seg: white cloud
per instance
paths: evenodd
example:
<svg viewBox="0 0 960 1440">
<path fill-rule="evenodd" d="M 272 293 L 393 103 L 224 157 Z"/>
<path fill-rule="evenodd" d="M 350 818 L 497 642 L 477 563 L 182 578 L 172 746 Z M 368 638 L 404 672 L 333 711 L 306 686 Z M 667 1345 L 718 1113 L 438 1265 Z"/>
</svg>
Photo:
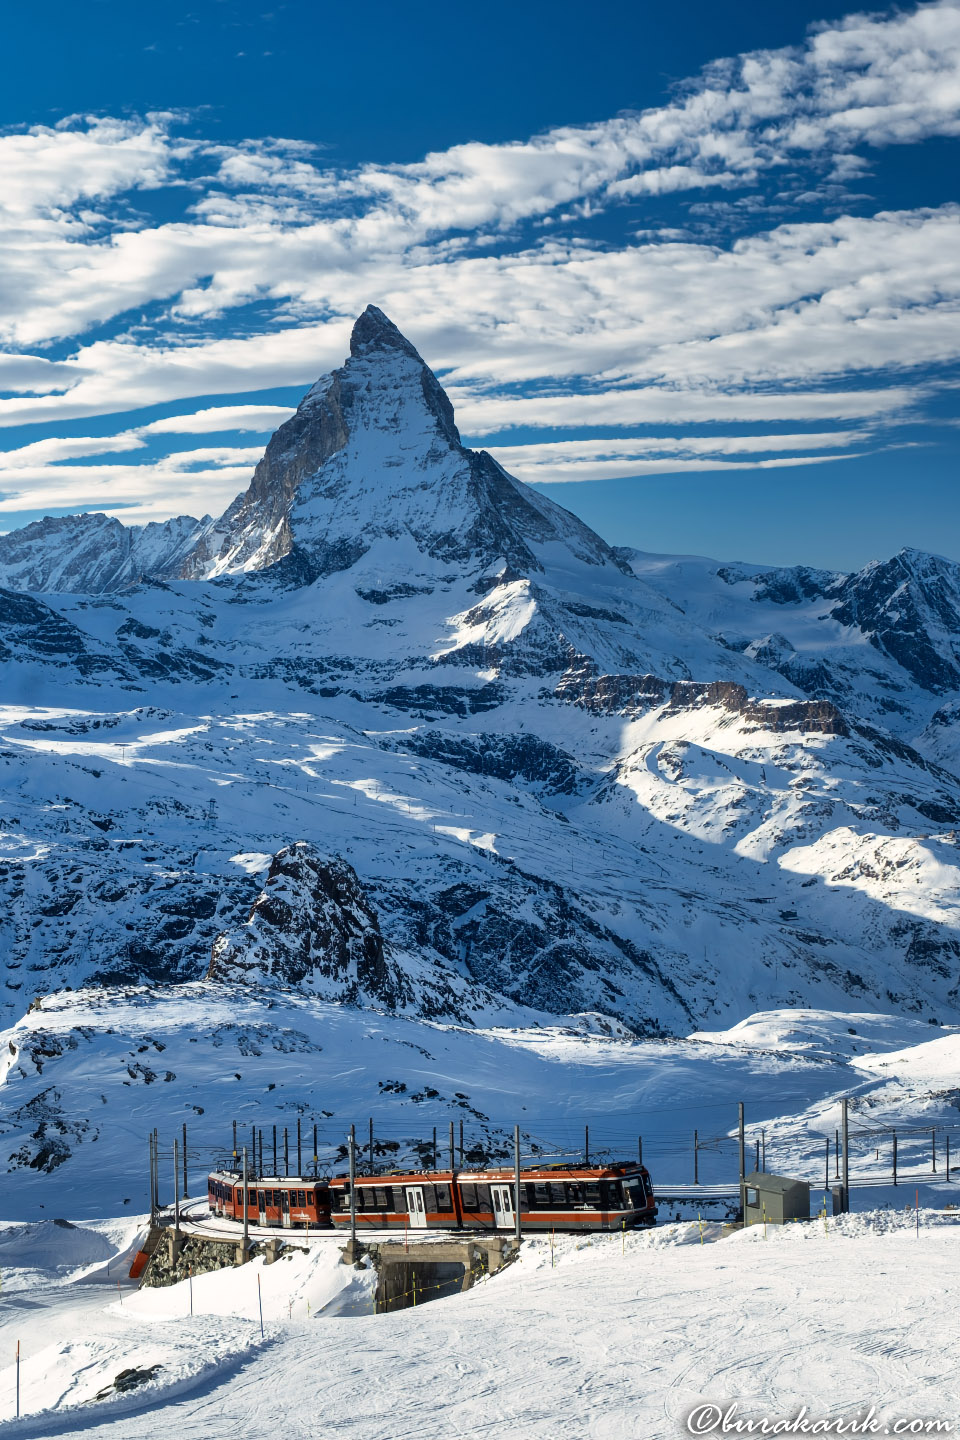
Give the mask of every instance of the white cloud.
<svg viewBox="0 0 960 1440">
<path fill-rule="evenodd" d="M 853 446 L 863 444 L 869 436 L 862 431 L 737 436 L 633 437 L 618 442 L 594 439 L 554 442 L 534 442 L 524 445 L 491 447 L 491 452 L 506 469 L 530 483 L 557 483 L 619 478 L 677 471 L 772 468 L 788 465 L 809 465 L 851 456 Z M 728 457 L 750 457 L 762 454 L 762 459 Z M 825 453 L 809 455 L 809 451 Z"/>
<path fill-rule="evenodd" d="M 265 433 L 273 431 L 295 412 L 289 407 L 270 405 L 237 405 L 207 408 L 184 415 L 166 417 L 138 427 L 137 434 L 144 435 L 244 431 Z"/>
<path fill-rule="evenodd" d="M 259 390 L 308 384 L 343 359 L 351 318 L 371 300 L 385 307 L 449 383 L 463 430 L 480 435 L 516 427 L 691 425 L 704 423 L 875 424 L 918 413 L 930 390 L 902 376 L 960 358 L 960 208 L 952 206 L 754 229 L 763 222 L 765 196 L 750 187 L 770 174 L 784 194 L 815 196 L 859 176 L 876 147 L 960 134 L 960 0 L 940 0 L 908 12 L 853 16 L 815 29 L 803 45 L 718 61 L 664 106 L 502 144 L 462 143 L 414 163 L 338 170 L 299 142 L 247 141 L 232 146 L 176 137 L 168 118 L 75 120 L 0 137 L 0 337 L 0 427 L 51 423 L 192 401 L 192 413 L 129 426 L 114 437 L 40 441 L 9 453 L 3 468 L 43 495 L 72 493 L 87 504 L 99 471 L 76 460 L 133 450 L 163 435 L 266 432 L 291 412 L 250 402 Z M 577 219 L 635 198 L 704 191 L 711 216 L 741 225 L 741 239 L 726 247 L 651 228 L 599 246 L 585 243 Z M 721 441 L 655 456 L 649 440 L 615 452 L 527 449 L 515 465 L 572 478 L 588 466 L 722 463 Z M 146 466 L 103 465 L 105 494 L 128 484 L 139 506 L 161 505 L 163 486 L 188 486 L 183 465 L 170 457 Z M 158 223 L 139 209 L 158 185 L 179 188 L 184 200 L 177 218 Z M 221 446 L 206 466 L 218 487 L 238 466 Z M 814 438 L 791 433 L 778 440 L 811 460 Z M 72 355 L 15 354 L 69 341 Z M 839 432 L 824 445 L 859 445 L 855 432 Z M 244 402 L 196 406 L 218 394 Z"/>
<path fill-rule="evenodd" d="M 0 512 L 59 509 L 68 507 L 114 513 L 126 523 L 136 524 L 180 514 L 220 513 L 248 483 L 261 450 L 224 447 L 178 453 L 149 464 L 112 463 L 92 466 L 39 464 L 0 470 Z"/>
</svg>

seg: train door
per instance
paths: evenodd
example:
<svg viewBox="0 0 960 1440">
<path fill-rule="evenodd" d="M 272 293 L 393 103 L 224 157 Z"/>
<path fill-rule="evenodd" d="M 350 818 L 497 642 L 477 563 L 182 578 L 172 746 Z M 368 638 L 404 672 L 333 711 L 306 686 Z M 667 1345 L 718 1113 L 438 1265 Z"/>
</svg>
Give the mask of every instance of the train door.
<svg viewBox="0 0 960 1440">
<path fill-rule="evenodd" d="M 514 1223 L 514 1214 L 512 1189 L 509 1185 L 493 1184 L 491 1188 L 494 1223 L 495 1228 L 512 1228 Z"/>
<path fill-rule="evenodd" d="M 262 1226 L 266 1224 L 266 1199 L 265 1190 L 261 1188 L 257 1191 L 258 1197 L 258 1223 Z"/>
<path fill-rule="evenodd" d="M 290 1192 L 285 1188 L 281 1190 L 281 1223 L 283 1227 L 291 1227 L 290 1204 Z"/>
<path fill-rule="evenodd" d="M 427 1224 L 423 1187 L 406 1187 L 406 1199 L 410 1228 L 426 1228 Z"/>
</svg>

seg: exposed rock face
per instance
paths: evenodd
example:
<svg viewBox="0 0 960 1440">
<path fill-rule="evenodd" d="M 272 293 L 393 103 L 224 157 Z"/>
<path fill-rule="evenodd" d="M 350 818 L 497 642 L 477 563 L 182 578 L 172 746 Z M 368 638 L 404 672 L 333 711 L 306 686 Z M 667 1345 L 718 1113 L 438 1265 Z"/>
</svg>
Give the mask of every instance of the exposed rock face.
<svg viewBox="0 0 960 1440">
<path fill-rule="evenodd" d="M 845 579 L 835 590 L 837 601 L 832 610 L 833 618 L 843 625 L 858 626 L 876 648 L 892 658 L 923 688 L 939 695 L 960 687 L 960 566 L 940 557 L 905 548 L 889 561 L 873 563 L 860 572 Z"/>
<path fill-rule="evenodd" d="M 205 534 L 182 563 L 178 572 L 182 578 L 195 579 L 239 571 L 251 571 L 266 568 L 287 555 L 293 546 L 288 516 L 298 487 L 306 476 L 314 474 L 346 442 L 347 432 L 340 402 L 338 376 L 332 375 L 320 379 L 305 396 L 294 416 L 275 431 L 245 493 L 237 497 L 218 521 Z"/>
<path fill-rule="evenodd" d="M 353 868 L 339 857 L 323 857 L 307 842 L 300 842 L 280 850 L 273 859 L 264 888 L 254 904 L 245 926 L 237 933 L 220 934 L 213 943 L 209 979 L 263 981 L 297 986 L 332 999 L 355 1002 L 364 997 L 397 1006 L 405 998 L 389 967 L 378 919 Z"/>
<path fill-rule="evenodd" d="M 752 700 L 743 686 L 726 681 L 704 682 L 666 681 L 654 676 L 594 675 L 581 669 L 564 674 L 555 691 L 558 697 L 599 714 L 639 715 L 664 704 L 672 712 L 718 706 L 767 731 L 849 735 L 849 727 L 841 712 L 831 703 L 823 701 L 783 701 L 775 703 Z"/>
</svg>

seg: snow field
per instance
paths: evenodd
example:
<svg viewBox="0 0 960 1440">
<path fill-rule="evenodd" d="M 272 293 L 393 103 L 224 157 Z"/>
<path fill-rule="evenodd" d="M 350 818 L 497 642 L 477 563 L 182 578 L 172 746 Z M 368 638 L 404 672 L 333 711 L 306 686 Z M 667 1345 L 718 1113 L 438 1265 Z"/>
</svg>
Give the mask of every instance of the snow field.
<svg viewBox="0 0 960 1440">
<path fill-rule="evenodd" d="M 684 1417 L 697 1401 L 736 1402 L 741 1416 L 789 1417 L 805 1404 L 813 1415 L 857 1413 L 872 1404 L 890 1415 L 960 1419 L 960 1388 L 955 1365 L 955 1317 L 960 1294 L 960 1225 L 923 1220 L 920 1232 L 888 1215 L 858 1215 L 827 1223 L 747 1232 L 718 1239 L 719 1228 L 681 1224 L 638 1235 L 557 1238 L 552 1255 L 549 1236 L 525 1242 L 519 1261 L 466 1294 L 386 1316 L 276 1318 L 268 1321 L 268 1345 L 259 1347 L 259 1325 L 221 1313 L 152 1319 L 114 1303 L 107 1318 L 115 1350 L 96 1338 L 59 1349 L 61 1408 L 81 1401 L 94 1382 L 67 1376 L 68 1364 L 90 1366 L 90 1375 L 163 1354 L 167 1370 L 120 1415 L 105 1411 L 100 1424 L 84 1409 L 83 1434 L 137 1440 L 168 1433 L 190 1440 L 209 1435 L 213 1415 L 218 1429 L 237 1438 L 335 1433 L 339 1440 L 447 1440 L 451 1437 L 616 1440 L 682 1435 Z M 271 1307 L 303 1294 L 307 1273 L 317 1285 L 329 1259 L 320 1243 L 310 1260 L 280 1261 L 260 1273 L 272 1288 Z M 251 1286 L 255 1266 L 205 1277 L 223 1305 Z M 140 1298 L 147 1306 L 172 1306 L 186 1286 Z M 208 1370 L 190 1370 L 190 1346 L 202 1353 Z M 64 1413 L 55 1432 L 68 1434 L 73 1424 Z M 0 1374 L 0 1391 L 11 1381 L 8 1369 Z"/>
</svg>

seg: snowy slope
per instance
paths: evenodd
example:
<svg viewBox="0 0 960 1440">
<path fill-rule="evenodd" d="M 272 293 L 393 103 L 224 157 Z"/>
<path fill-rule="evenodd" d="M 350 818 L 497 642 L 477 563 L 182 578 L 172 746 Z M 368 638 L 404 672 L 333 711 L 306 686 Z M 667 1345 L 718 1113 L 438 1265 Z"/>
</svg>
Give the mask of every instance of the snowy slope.
<svg viewBox="0 0 960 1440">
<path fill-rule="evenodd" d="M 872 563 L 856 574 L 836 574 L 803 567 L 773 569 L 739 563 L 725 563 L 694 556 L 665 556 L 633 551 L 620 552 L 643 581 L 678 605 L 687 617 L 736 650 L 766 666 L 807 695 L 831 701 L 849 713 L 886 729 L 956 771 L 960 766 L 960 565 L 940 557 L 905 548 L 888 561 Z"/>
<path fill-rule="evenodd" d="M 550 1440 L 574 1423 L 583 1440 L 629 1440 L 687 1433 L 686 1418 L 697 1405 L 706 1424 L 728 1412 L 728 1424 L 791 1423 L 798 1414 L 809 1424 L 864 1421 L 878 1425 L 955 1424 L 960 1398 L 948 1336 L 960 1293 L 956 1227 L 924 1212 L 919 1236 L 910 1217 L 877 1211 L 804 1227 L 721 1238 L 716 1225 L 671 1225 L 651 1233 L 572 1240 L 527 1239 L 516 1263 L 462 1295 L 388 1315 L 372 1315 L 370 1271 L 344 1266 L 322 1241 L 276 1265 L 252 1264 L 116 1300 L 101 1272 L 55 1288 L 47 1271 L 24 1265 L 17 1278 L 35 1310 L 10 1307 L 13 1318 L 0 1329 L 0 1345 L 22 1338 L 24 1418 L 13 1434 L 37 1436 L 72 1432 L 134 1440 L 172 1432 L 189 1440 L 210 1435 L 212 1415 L 232 1435 L 297 1434 L 317 1416 L 347 1440 L 381 1440 L 402 1422 L 426 1440 L 520 1434 Z M 118 1397 L 112 1382 L 130 1360 L 156 1373 L 139 1388 Z M 0 1417 L 9 1417 L 12 1374 L 0 1369 Z M 354 1309 L 329 1303 L 336 1286 L 354 1294 Z M 265 1336 L 261 1341 L 258 1293 L 264 1308 Z"/>
</svg>

